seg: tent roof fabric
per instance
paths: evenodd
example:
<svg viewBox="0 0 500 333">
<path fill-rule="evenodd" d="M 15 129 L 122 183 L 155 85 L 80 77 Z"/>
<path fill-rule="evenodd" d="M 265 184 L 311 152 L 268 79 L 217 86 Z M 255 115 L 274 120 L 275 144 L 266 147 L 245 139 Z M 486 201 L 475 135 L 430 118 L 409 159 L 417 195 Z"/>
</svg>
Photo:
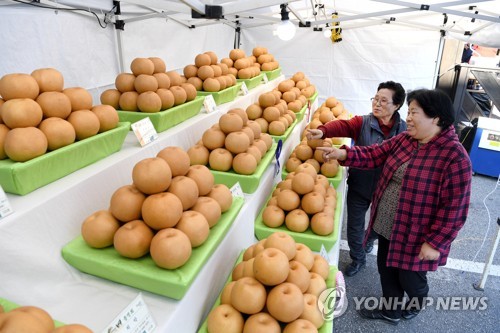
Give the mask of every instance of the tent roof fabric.
<svg viewBox="0 0 500 333">
<path fill-rule="evenodd" d="M 158 17 L 173 20 L 188 29 L 222 23 L 234 28 L 248 29 L 281 22 L 280 5 L 285 4 L 292 23 L 306 29 L 326 29 L 337 23 L 344 30 L 375 25 L 388 24 L 412 26 L 427 30 L 440 31 L 450 37 L 475 44 L 491 47 L 500 47 L 500 1 L 488 0 L 479 0 L 475 1 L 465 0 L 452 1 L 448 0 L 428 0 L 425 5 L 416 1 L 382 0 L 338 0 L 334 1 L 316 0 L 198 0 L 125 0 L 121 1 L 99 0 L 88 0 L 83 6 L 79 0 L 42 0 L 36 5 L 64 9 L 79 8 L 93 12 L 104 21 L 111 22 L 122 21 L 125 25 L 130 22 Z M 0 0 L 0 5 L 10 5 L 21 6 L 20 1 L 12 1 Z M 338 13 L 335 19 L 331 18 L 333 13 Z M 90 13 L 78 12 L 85 15 L 94 15 Z"/>
</svg>

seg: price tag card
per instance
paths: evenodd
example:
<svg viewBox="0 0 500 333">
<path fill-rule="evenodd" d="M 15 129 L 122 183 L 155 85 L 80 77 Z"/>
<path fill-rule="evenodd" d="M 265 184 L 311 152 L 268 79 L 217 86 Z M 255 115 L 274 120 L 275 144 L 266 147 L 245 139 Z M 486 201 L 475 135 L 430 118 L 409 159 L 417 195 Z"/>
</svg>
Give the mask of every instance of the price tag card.
<svg viewBox="0 0 500 333">
<path fill-rule="evenodd" d="M 275 166 L 275 173 L 273 181 L 273 185 L 274 183 L 275 185 L 283 181 L 282 176 L 282 174 L 281 169 Z"/>
<path fill-rule="evenodd" d="M 320 251 L 320 255 L 329 263 L 330 263 L 330 259 L 328 255 L 328 251 L 327 253 L 326 249 L 322 243 Z"/>
<path fill-rule="evenodd" d="M 102 333 L 153 333 L 156 328 L 156 324 L 147 306 L 142 297 L 141 292 L 108 326 Z"/>
<path fill-rule="evenodd" d="M 149 117 L 145 118 L 131 125 L 133 131 L 141 145 L 144 146 L 157 139 L 158 138 L 158 134 L 155 129 Z"/>
<path fill-rule="evenodd" d="M 249 92 L 248 88 L 247 87 L 245 82 L 242 82 L 242 84 L 240 90 L 240 95 L 244 95 L 243 96 L 248 94 Z"/>
<path fill-rule="evenodd" d="M 262 80 L 263 83 L 266 84 L 269 82 L 268 78 L 266 74 L 264 74 Z"/>
<path fill-rule="evenodd" d="M 203 104 L 207 113 L 215 112 L 216 110 L 216 104 L 214 99 L 212 95 L 207 95 L 204 100 Z"/>
<path fill-rule="evenodd" d="M 281 178 L 281 167 L 280 163 L 279 158 L 280 157 L 283 144 L 283 141 L 280 139 L 277 144 L 277 148 L 275 152 L 275 159 L 276 163 L 275 164 L 275 169 L 274 171 L 275 177 L 279 175 Z"/>
<path fill-rule="evenodd" d="M 234 198 L 235 197 L 239 197 L 244 198 L 244 194 L 241 187 L 239 182 L 238 182 L 232 186 L 230 190 Z"/>
<path fill-rule="evenodd" d="M 7 197 L 2 187 L 0 185 L 0 219 L 14 212 Z"/>
<path fill-rule="evenodd" d="M 310 120 L 311 110 L 312 105 L 310 100 L 308 100 L 307 108 L 306 119 L 309 120 Z"/>
</svg>

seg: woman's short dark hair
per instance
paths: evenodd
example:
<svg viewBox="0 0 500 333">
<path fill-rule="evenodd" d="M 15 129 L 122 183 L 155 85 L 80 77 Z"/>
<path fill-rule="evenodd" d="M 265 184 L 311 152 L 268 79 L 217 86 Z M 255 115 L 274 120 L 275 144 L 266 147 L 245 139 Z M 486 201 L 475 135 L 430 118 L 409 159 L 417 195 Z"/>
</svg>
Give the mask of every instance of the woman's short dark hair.
<svg viewBox="0 0 500 333">
<path fill-rule="evenodd" d="M 386 81 L 388 82 L 383 82 L 378 85 L 377 92 L 381 89 L 388 89 L 393 91 L 393 104 L 395 105 L 399 105 L 398 109 L 395 111 L 397 111 L 403 106 L 405 99 L 406 94 L 405 90 L 401 84 L 393 81 Z"/>
<path fill-rule="evenodd" d="M 423 110 L 426 115 L 430 118 L 439 118 L 438 126 L 444 129 L 453 124 L 455 120 L 455 115 L 452 102 L 448 95 L 439 90 L 419 89 L 408 93 L 407 100 L 408 106 L 412 101 L 416 101 Z"/>
</svg>

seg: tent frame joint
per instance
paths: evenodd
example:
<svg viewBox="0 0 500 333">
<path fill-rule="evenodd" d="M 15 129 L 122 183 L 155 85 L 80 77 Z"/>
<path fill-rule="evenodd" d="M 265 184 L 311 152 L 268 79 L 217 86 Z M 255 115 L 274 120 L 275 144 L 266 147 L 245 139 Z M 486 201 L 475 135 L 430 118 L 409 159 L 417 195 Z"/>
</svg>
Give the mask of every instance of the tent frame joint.
<svg viewBox="0 0 500 333">
<path fill-rule="evenodd" d="M 124 31 L 124 28 L 125 24 L 124 20 L 118 20 L 120 19 L 116 20 L 114 24 L 115 24 L 115 29 Z"/>
<path fill-rule="evenodd" d="M 113 5 L 115 10 L 114 11 L 114 15 L 121 15 L 121 12 L 120 1 L 113 1 Z"/>
</svg>

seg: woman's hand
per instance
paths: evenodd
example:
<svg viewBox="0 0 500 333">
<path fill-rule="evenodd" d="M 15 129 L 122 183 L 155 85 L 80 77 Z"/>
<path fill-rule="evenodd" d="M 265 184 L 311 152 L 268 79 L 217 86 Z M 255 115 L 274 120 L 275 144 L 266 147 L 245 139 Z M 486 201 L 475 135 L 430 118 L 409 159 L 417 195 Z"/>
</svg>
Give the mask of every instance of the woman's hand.
<svg viewBox="0 0 500 333">
<path fill-rule="evenodd" d="M 347 153 L 345 149 L 339 149 L 335 147 L 317 147 L 316 150 L 319 150 L 323 151 L 323 158 L 326 162 L 330 160 L 338 160 L 343 161 L 347 158 Z"/>
<path fill-rule="evenodd" d="M 306 136 L 307 140 L 320 139 L 323 137 L 323 131 L 322 131 L 318 129 L 307 129 Z"/>
<path fill-rule="evenodd" d="M 421 248 L 420 252 L 418 256 L 420 260 L 437 260 L 440 256 L 440 252 L 434 248 L 426 242 L 424 242 Z"/>
</svg>

